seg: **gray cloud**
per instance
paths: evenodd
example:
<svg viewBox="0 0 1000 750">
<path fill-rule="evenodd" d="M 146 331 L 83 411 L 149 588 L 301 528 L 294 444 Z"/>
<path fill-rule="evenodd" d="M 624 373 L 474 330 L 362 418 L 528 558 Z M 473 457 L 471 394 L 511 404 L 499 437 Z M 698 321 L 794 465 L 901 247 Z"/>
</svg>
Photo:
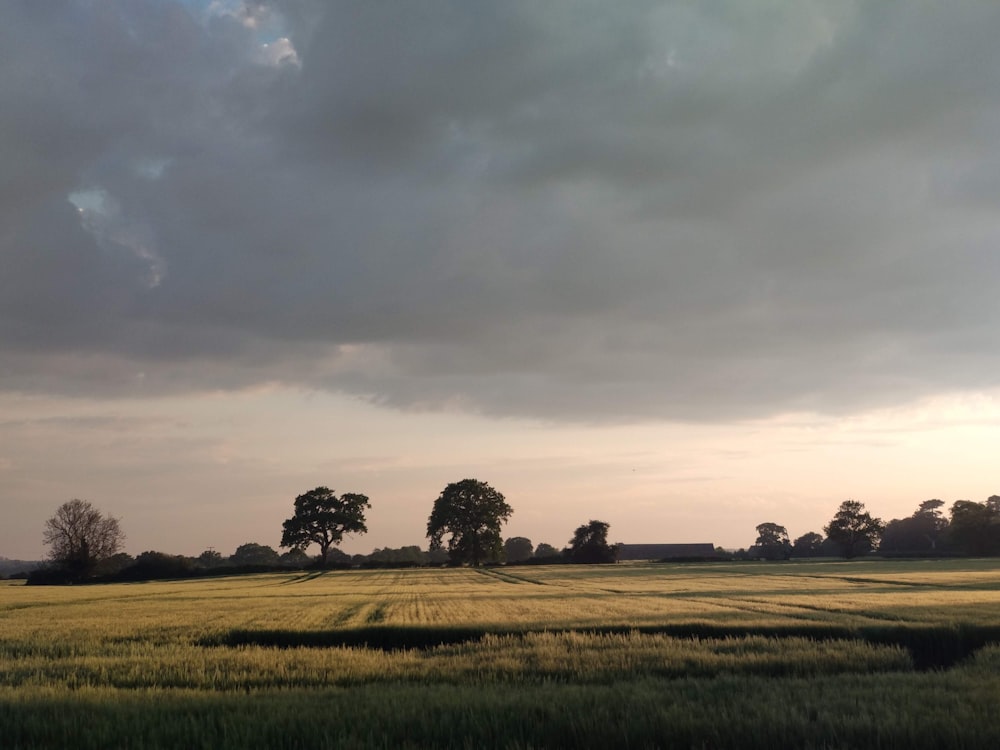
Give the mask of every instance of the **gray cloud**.
<svg viewBox="0 0 1000 750">
<path fill-rule="evenodd" d="M 806 2 L 792 4 L 531 2 L 317 3 L 301 0 L 252 4 L 269 29 L 284 27 L 296 57 L 267 55 L 249 14 L 203 15 L 177 3 L 7 3 L 0 7 L 0 289 L 0 388 L 109 396 L 239 387 L 271 382 L 354 392 L 398 408 L 451 408 L 562 419 L 723 418 L 766 415 L 786 410 L 849 411 L 949 390 L 996 386 L 1000 337 L 994 285 L 1000 271 L 996 140 L 1000 127 L 1000 9 L 988 3 Z"/>
</svg>

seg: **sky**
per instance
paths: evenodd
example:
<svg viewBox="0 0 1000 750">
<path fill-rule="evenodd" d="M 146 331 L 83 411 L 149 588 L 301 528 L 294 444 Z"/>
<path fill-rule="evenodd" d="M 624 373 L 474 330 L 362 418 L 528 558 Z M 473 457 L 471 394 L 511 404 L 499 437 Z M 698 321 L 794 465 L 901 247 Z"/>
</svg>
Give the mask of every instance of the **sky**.
<svg viewBox="0 0 1000 750">
<path fill-rule="evenodd" d="M 277 546 L 295 497 L 317 486 L 369 495 L 368 533 L 344 540 L 347 553 L 425 543 L 426 518 L 444 485 L 469 477 L 491 483 L 515 510 L 503 534 L 561 546 L 590 518 L 609 522 L 611 541 L 752 545 L 757 523 L 777 522 L 794 537 L 823 528 L 843 500 L 856 499 L 885 520 L 909 515 L 927 498 L 982 500 L 1000 491 L 1000 46 L 1000 4 L 969 0 L 732 0 L 596 1 L 369 0 L 10 0 L 0 10 L 0 557 L 41 559 L 43 523 L 63 501 L 79 497 L 121 520 L 128 552 L 229 553 L 245 541 Z"/>
</svg>

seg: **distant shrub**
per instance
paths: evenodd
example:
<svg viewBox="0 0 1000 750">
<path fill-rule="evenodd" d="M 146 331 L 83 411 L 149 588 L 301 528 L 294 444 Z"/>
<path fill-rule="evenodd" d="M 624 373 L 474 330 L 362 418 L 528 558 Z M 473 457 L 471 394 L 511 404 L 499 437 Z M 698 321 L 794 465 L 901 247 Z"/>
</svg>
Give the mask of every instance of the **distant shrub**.
<svg viewBox="0 0 1000 750">
<path fill-rule="evenodd" d="M 64 585 L 72 583 L 76 580 L 76 576 L 70 571 L 61 568 L 45 566 L 29 572 L 26 583 L 29 585 Z"/>
<path fill-rule="evenodd" d="M 520 565 L 544 565 L 565 564 L 570 561 L 563 555 L 559 553 L 555 554 L 542 556 L 538 556 L 513 564 Z"/>
<path fill-rule="evenodd" d="M 137 556 L 135 562 L 123 569 L 112 578 L 116 580 L 131 581 L 189 577 L 195 571 L 195 562 L 189 558 L 153 551 L 146 551 Z"/>
</svg>

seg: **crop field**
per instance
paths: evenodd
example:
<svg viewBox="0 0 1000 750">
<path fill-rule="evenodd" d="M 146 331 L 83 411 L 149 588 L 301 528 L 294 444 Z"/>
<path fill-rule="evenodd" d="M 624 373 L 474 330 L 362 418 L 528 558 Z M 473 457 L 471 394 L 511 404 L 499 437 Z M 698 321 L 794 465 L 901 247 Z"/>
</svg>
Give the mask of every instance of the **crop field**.
<svg viewBox="0 0 1000 750">
<path fill-rule="evenodd" d="M 150 748 L 493 747 L 707 747 L 923 748 L 1000 747 L 1000 560 L 651 564 L 297 572 L 164 582 L 28 588 L 19 582 L 0 582 L 0 747 Z"/>
</svg>

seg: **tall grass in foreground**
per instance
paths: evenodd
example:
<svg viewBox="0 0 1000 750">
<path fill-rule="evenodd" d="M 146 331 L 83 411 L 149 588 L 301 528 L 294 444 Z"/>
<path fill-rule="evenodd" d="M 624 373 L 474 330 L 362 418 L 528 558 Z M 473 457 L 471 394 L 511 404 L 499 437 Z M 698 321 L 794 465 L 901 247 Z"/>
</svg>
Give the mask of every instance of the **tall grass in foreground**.
<svg viewBox="0 0 1000 750">
<path fill-rule="evenodd" d="M 540 747 L 607 748 L 615 747 L 772 748 L 990 748 L 1000 744 L 1000 725 L 995 720 L 995 699 L 1000 686 L 997 677 L 956 672 L 945 675 L 919 674 L 848 675 L 775 679 L 757 676 L 721 675 L 714 678 L 623 679 L 607 684 L 538 683 L 534 684 L 385 684 L 311 690 L 263 690 L 242 694 L 184 690 L 117 690 L 109 688 L 84 688 L 69 692 L 55 688 L 0 689 L 0 716 L 5 748 L 71 747 L 83 750 L 112 747 L 259 748 L 536 748 Z"/>
</svg>

